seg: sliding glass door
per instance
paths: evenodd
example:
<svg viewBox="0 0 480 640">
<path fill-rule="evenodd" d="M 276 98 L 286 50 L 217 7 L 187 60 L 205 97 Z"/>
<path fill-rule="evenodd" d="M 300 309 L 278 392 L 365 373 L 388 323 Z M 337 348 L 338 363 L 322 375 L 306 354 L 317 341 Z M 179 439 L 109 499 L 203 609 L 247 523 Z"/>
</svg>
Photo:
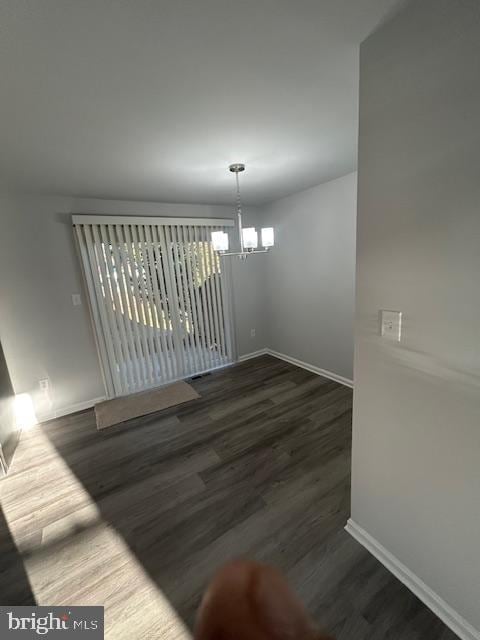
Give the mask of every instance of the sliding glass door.
<svg viewBox="0 0 480 640">
<path fill-rule="evenodd" d="M 164 219 L 132 218 L 125 219 L 91 216 L 74 216 L 74 224 L 89 297 L 93 323 L 108 396 L 113 397 L 149 388 L 228 364 L 233 358 L 228 281 L 219 257 L 213 249 L 210 238 L 213 230 L 228 230 L 229 220 Z"/>
</svg>

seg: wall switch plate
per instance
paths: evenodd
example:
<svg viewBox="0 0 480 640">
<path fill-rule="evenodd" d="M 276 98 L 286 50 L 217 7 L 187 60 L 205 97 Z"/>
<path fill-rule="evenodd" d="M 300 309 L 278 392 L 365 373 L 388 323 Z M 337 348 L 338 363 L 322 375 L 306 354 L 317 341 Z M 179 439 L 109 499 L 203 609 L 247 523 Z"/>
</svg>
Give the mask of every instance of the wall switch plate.
<svg viewBox="0 0 480 640">
<path fill-rule="evenodd" d="M 256 329 L 252 328 L 250 334 L 251 332 L 251 336 L 252 338 L 256 336 Z"/>
<path fill-rule="evenodd" d="M 380 310 L 380 334 L 383 338 L 400 343 L 401 337 L 402 312 L 391 310 Z"/>
<path fill-rule="evenodd" d="M 72 294 L 72 300 L 73 306 L 80 306 L 81 304 L 81 295 L 79 294 Z"/>
</svg>

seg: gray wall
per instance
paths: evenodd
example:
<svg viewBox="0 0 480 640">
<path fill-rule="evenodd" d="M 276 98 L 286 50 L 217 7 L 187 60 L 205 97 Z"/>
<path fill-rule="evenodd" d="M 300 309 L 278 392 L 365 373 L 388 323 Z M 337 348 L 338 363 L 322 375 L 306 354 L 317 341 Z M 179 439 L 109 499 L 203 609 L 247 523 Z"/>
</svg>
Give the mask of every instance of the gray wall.
<svg viewBox="0 0 480 640">
<path fill-rule="evenodd" d="M 248 258 L 245 262 L 233 257 L 223 259 L 230 261 L 232 266 L 232 279 L 234 318 L 236 329 L 237 352 L 239 356 L 245 355 L 265 348 L 269 329 L 267 323 L 265 300 L 265 265 L 268 259 L 267 255 L 259 255 Z M 254 226 L 254 221 L 246 215 L 245 223 Z M 255 227 L 261 226 L 259 222 L 255 220 Z"/>
<path fill-rule="evenodd" d="M 357 239 L 357 282 L 352 513 L 352 518 L 468 621 L 480 630 L 480 346 L 479 337 L 480 315 L 480 155 L 480 6 L 476 0 L 427 0 L 412 3 L 361 46 L 358 234 Z M 380 308 L 398 309 L 404 313 L 404 332 L 401 344 L 388 344 L 378 336 L 377 313 Z"/>
<path fill-rule="evenodd" d="M 16 441 L 17 422 L 15 412 L 15 398 L 13 388 L 4 355 L 1 343 L 0 341 L 0 478 L 7 471 Z"/>
<path fill-rule="evenodd" d="M 72 306 L 71 293 L 84 292 L 73 238 L 70 213 L 86 213 L 205 217 L 233 217 L 233 207 L 194 205 L 177 205 L 137 202 L 75 199 L 64 197 L 3 196 L 0 203 L 0 336 L 16 393 L 31 393 L 39 417 L 63 410 L 105 395 L 85 295 L 82 295 L 83 306 Z M 234 260 L 232 267 L 236 301 L 235 314 L 236 338 L 239 354 L 264 347 L 264 316 L 259 304 L 260 277 L 255 276 L 259 264 L 243 265 Z M 52 387 L 50 398 L 39 392 L 39 381 L 49 377 Z M 246 209 L 246 222 L 256 224 L 256 209 Z M 252 339 L 249 332 L 252 327 L 257 327 L 257 337 Z"/>
<path fill-rule="evenodd" d="M 65 213 L 69 211 L 73 201 L 67 198 L 47 198 L 16 197 L 0 199 L 0 298 L 2 302 L 0 309 L 0 335 L 13 384 L 16 393 L 31 393 L 39 416 L 48 414 L 55 408 L 61 408 L 104 395 L 102 382 L 86 305 L 79 307 L 72 307 L 71 293 L 80 291 L 80 279 L 71 226 Z M 49 377 L 53 386 L 50 401 L 40 393 L 38 380 Z"/>
<path fill-rule="evenodd" d="M 356 173 L 343 177 L 279 200 L 265 207 L 262 214 L 263 226 L 275 226 L 275 248 L 265 261 L 267 306 L 267 347 L 352 380 L 355 258 L 356 188 Z"/>
<path fill-rule="evenodd" d="M 95 213 L 107 215 L 145 215 L 204 217 L 233 217 L 233 206 L 186 205 L 19 195 L 0 197 L 0 301 L 0 335 L 16 393 L 31 393 L 39 418 L 66 410 L 105 395 L 71 227 L 71 213 Z M 282 200 L 262 209 L 246 208 L 244 224 L 276 226 L 276 249 L 269 255 L 259 255 L 242 262 L 234 258 L 224 259 L 231 263 L 234 304 L 235 337 L 239 356 L 269 347 L 351 379 L 355 203 L 355 173 Z M 49 377 L 52 391 L 48 397 L 39 391 L 39 381 Z M 83 306 L 72 307 L 71 293 L 82 292 Z"/>
</svg>

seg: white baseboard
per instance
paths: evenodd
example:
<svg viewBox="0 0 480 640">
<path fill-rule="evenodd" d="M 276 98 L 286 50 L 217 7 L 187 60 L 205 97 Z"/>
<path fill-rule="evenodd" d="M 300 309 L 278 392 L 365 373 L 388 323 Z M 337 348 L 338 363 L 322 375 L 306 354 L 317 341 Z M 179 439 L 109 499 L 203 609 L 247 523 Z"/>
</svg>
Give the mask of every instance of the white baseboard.
<svg viewBox="0 0 480 640">
<path fill-rule="evenodd" d="M 335 373 L 297 359 L 282 353 L 273 350 L 269 348 L 265 348 L 240 356 L 237 360 L 237 362 L 241 362 L 264 355 L 270 355 L 277 358 L 321 376 L 325 377 L 348 387 L 353 388 L 353 380 L 346 378 Z"/>
<path fill-rule="evenodd" d="M 96 398 L 73 404 L 62 408 L 50 413 L 42 414 L 38 416 L 38 422 L 44 422 L 53 419 L 65 416 L 73 413 L 91 408 L 96 404 L 105 400 L 107 400 L 105 396 Z"/>
<path fill-rule="evenodd" d="M 335 373 L 297 359 L 282 353 L 267 348 L 266 353 L 275 357 L 278 358 L 316 374 L 330 379 L 348 387 L 353 388 L 353 380 L 346 378 Z"/>
<path fill-rule="evenodd" d="M 245 361 L 264 355 L 268 353 L 268 348 L 264 348 L 259 350 L 239 356 L 237 360 L 237 362 L 241 362 Z"/>
<path fill-rule="evenodd" d="M 374 556 L 395 576 L 406 586 L 456 634 L 463 640 L 480 640 L 480 631 L 477 630 L 417 576 L 367 532 L 354 521 L 349 519 L 344 529 Z"/>
</svg>

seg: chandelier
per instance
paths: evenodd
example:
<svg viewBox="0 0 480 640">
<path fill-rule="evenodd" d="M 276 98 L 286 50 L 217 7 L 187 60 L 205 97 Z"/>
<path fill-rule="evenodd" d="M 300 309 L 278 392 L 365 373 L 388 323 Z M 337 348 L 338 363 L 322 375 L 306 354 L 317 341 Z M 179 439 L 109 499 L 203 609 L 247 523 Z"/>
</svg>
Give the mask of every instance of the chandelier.
<svg viewBox="0 0 480 640">
<path fill-rule="evenodd" d="M 270 227 L 261 229 L 261 248 L 258 247 L 258 232 L 254 227 L 242 228 L 242 210 L 239 181 L 239 174 L 245 170 L 245 165 L 241 163 L 236 163 L 229 166 L 229 170 L 235 174 L 236 184 L 236 200 L 237 224 L 239 251 L 228 252 L 229 246 L 229 237 L 227 233 L 223 231 L 218 231 L 212 232 L 211 236 L 213 248 L 222 255 L 227 256 L 237 256 L 241 259 L 245 260 L 249 255 L 268 252 L 270 248 L 274 246 L 274 229 Z"/>
</svg>

